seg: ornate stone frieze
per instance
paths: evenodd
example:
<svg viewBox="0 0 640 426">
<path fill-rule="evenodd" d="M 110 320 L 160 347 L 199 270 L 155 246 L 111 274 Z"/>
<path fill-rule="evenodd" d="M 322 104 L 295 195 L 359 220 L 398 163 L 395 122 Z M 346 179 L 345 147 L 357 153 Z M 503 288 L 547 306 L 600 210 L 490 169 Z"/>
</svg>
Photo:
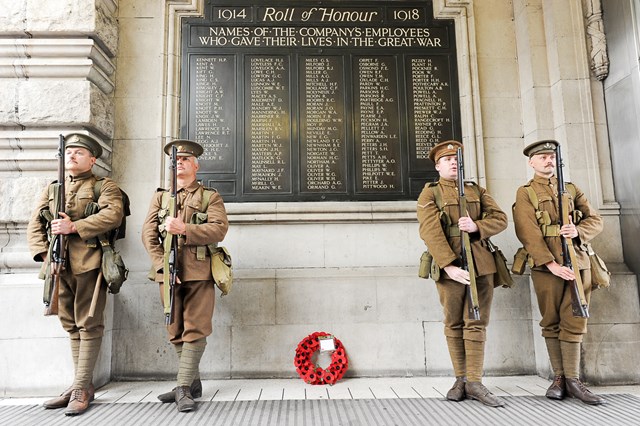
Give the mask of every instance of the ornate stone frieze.
<svg viewBox="0 0 640 426">
<path fill-rule="evenodd" d="M 595 79 L 602 80 L 607 77 L 609 70 L 609 63 L 604 25 L 602 14 L 602 7 L 601 0 L 582 0 L 584 11 L 587 44 L 590 57 L 590 67 Z"/>
</svg>

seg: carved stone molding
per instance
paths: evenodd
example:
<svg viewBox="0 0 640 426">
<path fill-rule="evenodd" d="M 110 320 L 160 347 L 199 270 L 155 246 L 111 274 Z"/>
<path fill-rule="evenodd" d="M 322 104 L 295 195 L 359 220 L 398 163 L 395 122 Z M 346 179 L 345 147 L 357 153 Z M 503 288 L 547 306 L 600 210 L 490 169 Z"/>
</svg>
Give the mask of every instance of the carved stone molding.
<svg viewBox="0 0 640 426">
<path fill-rule="evenodd" d="M 477 181 L 481 186 L 486 186 L 486 180 L 484 150 L 484 142 L 479 87 L 479 81 L 475 30 L 475 20 L 473 12 L 473 0 L 434 0 L 434 18 L 451 19 L 455 20 L 460 99 L 462 134 L 465 147 L 465 165 L 467 177 Z"/>
<path fill-rule="evenodd" d="M 166 79 L 163 90 L 164 106 L 162 121 L 164 127 L 161 133 L 163 140 L 169 140 L 179 136 L 180 124 L 180 114 L 179 109 L 180 99 L 181 43 L 181 21 L 182 17 L 204 16 L 204 0 L 168 0 L 166 3 L 164 28 L 165 39 L 163 53 L 165 59 L 164 66 Z"/>
<path fill-rule="evenodd" d="M 603 80 L 608 76 L 609 68 L 609 62 L 607 50 L 606 36 L 604 30 L 604 23 L 602 15 L 602 7 L 601 0 L 582 0 L 584 11 L 586 33 L 590 59 L 590 67 L 594 77 L 598 80 Z"/>
<path fill-rule="evenodd" d="M 0 78 L 33 79 L 33 78 L 62 79 L 76 78 L 89 80 L 107 94 L 111 93 L 114 88 L 114 83 L 110 77 L 115 70 L 115 66 L 109 59 L 103 50 L 91 39 L 48 39 L 0 39 Z"/>
</svg>

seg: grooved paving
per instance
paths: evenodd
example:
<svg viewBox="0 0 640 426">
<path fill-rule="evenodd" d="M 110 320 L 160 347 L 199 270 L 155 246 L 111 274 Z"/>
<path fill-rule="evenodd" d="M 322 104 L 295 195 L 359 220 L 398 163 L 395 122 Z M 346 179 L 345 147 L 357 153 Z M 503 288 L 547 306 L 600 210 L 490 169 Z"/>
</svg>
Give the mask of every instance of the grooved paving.
<svg viewBox="0 0 640 426">
<path fill-rule="evenodd" d="M 0 405 L 0 425 L 172 425 L 299 425 L 310 426 L 333 425 L 475 425 L 517 425 L 578 424 L 582 426 L 599 425 L 638 425 L 640 417 L 640 398 L 629 394 L 605 395 L 608 404 L 601 406 L 588 406 L 576 400 L 552 401 L 542 396 L 511 396 L 503 397 L 507 404 L 505 408 L 496 409 L 484 406 L 476 401 L 452 402 L 439 398 L 351 399 L 219 401 L 198 402 L 197 410 L 190 413 L 178 413 L 174 404 L 163 404 L 156 402 L 122 403 L 94 403 L 86 413 L 77 417 L 65 417 L 62 410 L 46 410 L 38 405 Z"/>
</svg>

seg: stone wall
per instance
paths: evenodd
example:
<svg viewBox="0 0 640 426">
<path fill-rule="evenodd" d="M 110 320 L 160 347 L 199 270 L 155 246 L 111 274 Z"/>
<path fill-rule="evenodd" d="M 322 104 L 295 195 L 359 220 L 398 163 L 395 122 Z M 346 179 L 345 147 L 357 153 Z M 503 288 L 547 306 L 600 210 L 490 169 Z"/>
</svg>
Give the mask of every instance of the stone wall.
<svg viewBox="0 0 640 426">
<path fill-rule="evenodd" d="M 115 107 L 113 99 L 115 60 L 118 40 L 117 3 L 113 0 L 54 0 L 45 2 L 33 0 L 14 1 L 4 0 L 0 4 L 0 94 L 0 171 L 0 309 L 5 319 L 0 326 L 0 392 L 6 393 L 30 389 L 40 392 L 56 393 L 66 386 L 73 374 L 68 338 L 55 317 L 44 317 L 41 301 L 42 283 L 37 278 L 38 265 L 31 258 L 26 243 L 26 225 L 33 207 L 43 187 L 56 177 L 58 136 L 72 131 L 90 134 L 100 141 L 106 153 L 94 169 L 101 174 L 110 174 L 112 161 Z M 109 303 L 107 329 L 95 379 L 96 386 L 105 383 L 111 378 L 111 317 L 112 303 Z"/>
<path fill-rule="evenodd" d="M 10 31 L 0 33 L 2 59 L 0 81 L 15 98 L 0 104 L 0 174 L 0 194 L 13 202 L 0 206 L 0 311 L 28 320 L 0 324 L 0 388 L 6 393 L 22 389 L 59 390 L 70 377 L 70 359 L 64 334 L 55 320 L 39 316 L 40 286 L 24 240 L 24 226 L 39 188 L 55 174 L 55 142 L 60 132 L 83 129 L 101 139 L 109 155 L 99 164 L 101 173 L 110 173 L 131 196 L 133 211 L 121 249 L 131 273 L 120 295 L 110 298 L 108 333 L 97 382 L 110 379 L 173 378 L 176 367 L 175 355 L 166 341 L 157 285 L 146 280 L 149 263 L 140 240 L 140 231 L 153 191 L 166 183 L 166 163 L 160 147 L 179 134 L 180 18 L 202 15 L 204 0 L 144 1 L 113 2 L 56 0 L 49 29 L 30 22 L 36 2 L 8 3 Z M 442 312 L 433 283 L 417 278 L 417 263 L 424 246 L 418 235 L 414 201 L 325 203 L 228 203 L 231 227 L 224 244 L 233 254 L 236 278 L 231 295 L 217 299 L 214 327 L 202 365 L 203 378 L 294 377 L 293 356 L 296 343 L 312 331 L 330 331 L 343 341 L 350 358 L 350 375 L 450 375 L 451 369 L 442 329 Z M 637 283 L 623 265 L 618 210 L 614 195 L 601 84 L 589 74 L 582 1 L 527 0 L 434 0 L 434 15 L 455 20 L 462 124 L 468 175 L 489 189 L 509 216 L 516 188 L 531 176 L 521 149 L 536 138 L 553 137 L 563 142 L 570 174 L 605 216 L 607 229 L 595 246 L 615 271 L 613 289 L 594 294 L 590 334 L 584 346 L 583 376 L 594 382 L 638 383 L 640 378 L 629 373 L 627 353 L 640 353 L 639 330 Z M 497 289 L 488 336 L 486 374 L 550 374 L 546 353 L 538 325 L 539 315 L 528 277 L 524 275 L 513 290 Z M 35 57 L 24 45 L 35 40 L 43 44 L 89 43 L 90 49 L 42 50 Z M 46 376 L 21 371 L 40 371 L 43 359 L 33 348 L 44 346 L 62 368 Z M 511 225 L 494 240 L 510 259 L 518 245 Z M 69 85 L 63 92 L 68 114 L 51 108 L 58 85 Z M 78 14 L 90 2 L 83 25 L 65 27 L 64 14 Z M 614 308 L 623 300 L 628 308 L 623 312 Z M 50 65 L 38 69 L 38 57 Z M 28 86 L 31 95 L 19 97 Z M 34 77 L 36 71 L 52 75 Z M 42 90 L 32 94 L 38 82 Z M 72 107 L 67 99 L 79 99 Z"/>
</svg>

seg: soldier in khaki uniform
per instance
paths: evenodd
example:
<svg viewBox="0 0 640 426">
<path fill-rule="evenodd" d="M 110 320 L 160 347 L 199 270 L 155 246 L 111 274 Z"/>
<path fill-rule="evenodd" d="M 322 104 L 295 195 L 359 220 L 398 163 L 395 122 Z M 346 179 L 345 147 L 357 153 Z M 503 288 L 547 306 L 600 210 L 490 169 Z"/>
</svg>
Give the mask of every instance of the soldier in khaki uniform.
<svg viewBox="0 0 640 426">
<path fill-rule="evenodd" d="M 534 178 L 517 190 L 514 212 L 514 220 L 517 237 L 523 244 L 534 264 L 531 274 L 542 317 L 540 321 L 555 378 L 545 396 L 552 399 L 563 399 L 567 394 L 588 404 L 595 405 L 605 403 L 604 399 L 590 392 L 579 379 L 580 344 L 587 329 L 587 319 L 572 316 L 570 289 L 565 280 L 575 280 L 574 271 L 562 265 L 563 259 L 560 235 L 571 238 L 575 247 L 578 265 L 572 265 L 580 272 L 587 302 L 590 300 L 591 290 L 590 264 L 587 253 L 579 249 L 581 245 L 589 242 L 603 230 L 603 219 L 590 204 L 582 191 L 575 186 L 575 197 L 571 201 L 569 211 L 578 211 L 582 217 L 578 224 L 570 223 L 559 227 L 558 196 L 555 152 L 558 142 L 551 140 L 542 140 L 527 146 L 522 153 L 529 158 L 529 164 L 535 172 Z M 541 227 L 536 217 L 536 210 L 548 214 L 548 224 Z M 538 206 L 534 205 L 526 187 L 533 189 L 538 199 Z"/>
<path fill-rule="evenodd" d="M 92 382 L 93 371 L 99 354 L 104 327 L 103 314 L 106 302 L 106 285 L 102 282 L 97 286 L 101 266 L 102 252 L 99 244 L 88 244 L 89 241 L 118 227 L 123 219 L 123 206 L 120 188 L 111 180 L 105 177 L 101 187 L 99 197 L 96 201 L 100 208 L 98 213 L 85 217 L 85 207 L 94 200 L 94 186 L 97 178 L 90 170 L 102 153 L 99 142 L 87 135 L 75 133 L 65 136 L 65 166 L 68 176 L 65 183 L 66 195 L 65 213 L 60 213 L 62 218 L 51 220 L 51 233 L 66 235 L 68 257 L 66 267 L 60 278 L 58 314 L 60 322 L 69 335 L 75 372 L 74 383 L 58 397 L 44 403 L 45 408 L 66 408 L 65 415 L 83 414 L 94 397 L 94 388 Z M 46 262 L 49 245 L 45 221 L 40 214 L 44 210 L 54 211 L 54 200 L 46 187 L 42 194 L 28 224 L 27 235 L 31 253 L 35 261 Z M 96 309 L 93 317 L 89 315 L 94 291 L 98 291 Z"/>
<path fill-rule="evenodd" d="M 443 211 L 450 219 L 450 230 L 444 230 L 441 220 L 441 213 L 436 203 L 433 184 L 427 184 L 418 198 L 417 214 L 420 225 L 420 234 L 435 262 L 443 271 L 436 285 L 444 311 L 445 335 L 456 378 L 455 384 L 447 394 L 447 399 L 457 401 L 470 397 L 490 406 L 499 407 L 505 404 L 482 384 L 484 349 L 493 293 L 493 275 L 496 271 L 494 259 L 484 240 L 504 230 L 507 225 L 507 217 L 484 188 L 470 184 L 464 188 L 469 213 L 460 218 L 457 182 L 457 167 L 456 150 L 463 145 L 456 141 L 444 141 L 433 147 L 429 155 L 440 175 L 438 183 L 442 195 Z M 476 272 L 480 315 L 480 320 L 469 320 L 467 310 L 467 287 L 470 283 L 469 272 L 461 268 L 461 245 L 460 230 L 469 233 Z"/>
<path fill-rule="evenodd" d="M 199 167 L 197 157 L 203 153 L 203 148 L 197 143 L 186 140 L 177 140 L 165 145 L 165 152 L 170 155 L 173 144 L 177 146 L 177 218 L 167 216 L 167 206 L 163 204 L 163 189 L 159 189 L 153 197 L 142 231 L 142 241 L 151 258 L 156 281 L 160 284 L 161 299 L 164 303 L 163 284 L 164 252 L 160 225 L 179 238 L 178 269 L 178 283 L 174 301 L 176 313 L 173 324 L 167 326 L 169 340 L 174 346 L 179 358 L 179 365 L 176 388 L 158 397 L 162 402 L 176 402 L 178 411 L 192 411 L 195 407 L 194 398 L 201 397 L 202 387 L 199 375 L 199 364 L 206 345 L 206 337 L 212 333 L 212 318 L 214 309 L 215 289 L 211 268 L 211 259 L 208 252 L 202 261 L 197 258 L 197 247 L 220 242 L 224 239 L 228 228 L 228 222 L 223 201 L 220 195 L 214 191 L 210 198 L 206 209 L 207 221 L 200 224 L 192 223 L 191 219 L 194 214 L 201 211 L 204 188 L 196 179 L 196 174 Z"/>
</svg>

